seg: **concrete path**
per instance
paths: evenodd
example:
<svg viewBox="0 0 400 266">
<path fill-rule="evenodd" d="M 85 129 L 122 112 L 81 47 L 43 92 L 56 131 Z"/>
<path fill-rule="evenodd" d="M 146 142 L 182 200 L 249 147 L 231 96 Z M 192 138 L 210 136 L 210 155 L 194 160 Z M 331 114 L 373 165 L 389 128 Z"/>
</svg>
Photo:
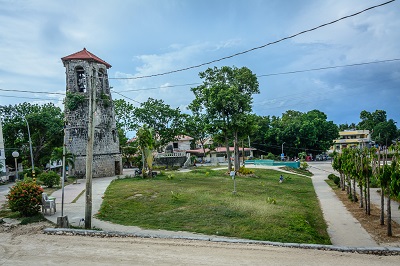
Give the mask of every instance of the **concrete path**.
<svg viewBox="0 0 400 266">
<path fill-rule="evenodd" d="M 6 200 L 6 196 L 9 192 L 9 189 L 16 184 L 14 183 L 16 182 L 12 182 L 8 183 L 5 184 L 1 185 L 0 186 L 0 208 L 6 203 L 7 199 Z"/>
<path fill-rule="evenodd" d="M 323 214 L 328 226 L 328 235 L 329 233 L 333 245 L 355 247 L 371 247 L 378 246 L 377 244 L 368 233 L 352 215 L 346 208 L 330 187 L 325 181 L 330 173 L 334 173 L 330 163 L 310 163 L 310 170 L 313 174 L 312 179 L 313 184 L 320 203 Z"/>
</svg>

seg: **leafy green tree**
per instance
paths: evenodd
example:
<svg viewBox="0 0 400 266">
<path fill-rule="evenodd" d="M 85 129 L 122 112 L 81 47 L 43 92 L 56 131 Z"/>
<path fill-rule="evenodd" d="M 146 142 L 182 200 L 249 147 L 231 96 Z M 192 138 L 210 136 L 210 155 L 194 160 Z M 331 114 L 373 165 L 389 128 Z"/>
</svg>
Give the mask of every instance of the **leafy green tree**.
<svg viewBox="0 0 400 266">
<path fill-rule="evenodd" d="M 137 128 L 137 122 L 135 116 L 135 110 L 136 108 L 131 104 L 123 99 L 116 99 L 118 100 L 113 100 L 114 105 L 115 115 L 116 124 L 117 128 L 122 130 L 123 134 L 126 136 L 128 132 L 133 131 Z"/>
<path fill-rule="evenodd" d="M 152 128 L 148 127 L 147 125 L 143 125 L 137 132 L 137 144 L 142 153 L 142 157 L 145 162 L 143 162 L 142 174 L 143 178 L 145 176 L 146 164 L 149 169 L 149 170 L 148 174 L 151 178 L 152 174 L 153 152 L 155 147 L 154 132 L 153 134 Z"/>
<path fill-rule="evenodd" d="M 33 156 L 35 165 L 45 165 L 50 159 L 52 151 L 54 147 L 62 146 L 63 140 L 63 122 L 64 116 L 60 108 L 56 107 L 51 103 L 42 105 L 26 103 L 27 102 L 16 105 L 2 106 L 0 110 L 4 116 L 3 133 L 6 147 L 14 147 L 18 149 L 21 157 L 25 166 L 30 166 L 31 158 L 30 154 L 27 121 L 29 125 L 32 144 Z M 6 154 L 7 159 L 9 164 L 12 164 L 12 154 Z M 12 151 L 7 152 L 11 153 Z"/>
<path fill-rule="evenodd" d="M 362 112 L 361 110 L 360 116 L 361 122 L 358 123 L 357 128 L 358 129 L 364 130 L 368 130 L 372 131 L 377 124 L 381 122 L 386 122 L 387 118 L 386 111 L 382 110 L 376 110 L 375 112 L 371 113 L 367 111 L 363 110 Z"/>
<path fill-rule="evenodd" d="M 266 150 L 267 142 L 266 132 L 270 132 L 269 131 L 271 127 L 271 120 L 270 116 L 257 116 L 256 121 L 255 121 L 257 125 L 258 130 L 248 135 L 251 140 L 251 146 L 262 152 L 266 154 L 268 154 Z"/>
<path fill-rule="evenodd" d="M 390 146 L 392 140 L 395 140 L 397 136 L 397 127 L 393 119 L 389 119 L 388 121 L 380 122 L 374 126 L 373 131 L 371 136 L 373 140 L 377 143 L 381 145 Z"/>
<path fill-rule="evenodd" d="M 198 113 L 194 112 L 192 116 L 187 116 L 184 126 L 185 126 L 185 134 L 191 137 L 196 141 L 200 142 L 202 146 L 204 156 L 206 155 L 205 148 L 205 141 L 209 138 L 210 134 L 209 132 L 210 130 L 210 124 L 208 120 L 208 118 L 206 114 Z"/>
<path fill-rule="evenodd" d="M 333 169 L 339 172 L 340 182 L 340 186 L 342 191 L 346 190 L 345 189 L 344 168 L 343 170 L 343 159 L 341 155 L 343 154 L 335 152 L 334 151 L 333 157 L 333 161 L 332 165 Z M 299 156 L 300 158 L 300 153 Z"/>
<path fill-rule="evenodd" d="M 356 125 L 353 123 L 349 124 L 345 123 L 346 124 L 341 124 L 338 126 L 339 130 L 339 131 L 352 130 L 356 129 Z"/>
<path fill-rule="evenodd" d="M 63 147 L 55 147 L 52 152 L 51 155 L 51 160 L 54 161 L 62 161 L 63 157 Z M 65 166 L 69 165 L 72 168 L 74 168 L 75 164 L 75 155 L 71 153 L 67 152 L 66 151 L 65 157 L 65 161 L 66 165 Z"/>
<path fill-rule="evenodd" d="M 134 110 L 134 114 L 138 122 L 138 125 L 146 125 L 153 130 L 154 142 L 154 148 L 157 149 L 166 145 L 184 132 L 184 122 L 186 118 L 186 115 L 181 113 L 179 108 L 174 109 L 170 107 L 170 105 L 164 103 L 163 100 L 158 100 L 150 98 L 146 102 L 142 103 L 139 107 Z"/>
<path fill-rule="evenodd" d="M 292 110 L 288 110 L 287 112 L 283 113 L 281 118 L 273 116 L 269 121 L 269 125 L 265 130 L 265 138 L 266 146 L 271 147 L 275 153 L 281 153 L 280 149 L 282 144 L 285 143 L 286 153 L 290 156 L 297 156 L 300 151 L 310 152 L 315 154 L 327 151 L 332 146 L 333 142 L 338 136 L 338 127 L 331 121 L 327 121 L 327 116 L 322 112 L 318 110 L 314 110 L 304 113 Z"/>
<path fill-rule="evenodd" d="M 200 78 L 204 80 L 202 85 L 191 89 L 196 97 L 190 105 L 190 109 L 199 112 L 205 109 L 205 112 L 216 128 L 223 134 L 227 151 L 227 158 L 230 159 L 229 144 L 229 139 L 234 139 L 235 147 L 238 147 L 239 135 L 239 130 L 243 129 L 243 122 L 252 109 L 252 95 L 259 92 L 257 77 L 248 68 L 244 67 L 240 68 L 224 66 L 220 68 L 215 67 L 199 73 Z M 238 159 L 238 151 L 235 154 L 235 170 L 239 170 Z M 231 169 L 231 163 L 229 159 L 228 168 Z"/>
</svg>

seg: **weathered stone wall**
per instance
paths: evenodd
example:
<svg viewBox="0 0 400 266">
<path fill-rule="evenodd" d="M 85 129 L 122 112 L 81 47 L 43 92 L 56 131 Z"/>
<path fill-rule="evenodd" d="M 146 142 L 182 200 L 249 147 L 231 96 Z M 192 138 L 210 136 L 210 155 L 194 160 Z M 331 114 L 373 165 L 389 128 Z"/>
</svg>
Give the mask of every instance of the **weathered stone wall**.
<svg viewBox="0 0 400 266">
<path fill-rule="evenodd" d="M 119 140 L 116 127 L 115 116 L 107 75 L 107 69 L 105 65 L 93 61 L 79 60 L 70 60 L 64 63 L 66 70 L 66 80 L 67 84 L 66 91 L 70 93 L 78 94 L 85 98 L 83 102 L 78 104 L 77 108 L 73 110 L 65 110 L 65 113 L 67 125 L 66 130 L 66 140 L 67 151 L 76 156 L 75 165 L 70 174 L 81 177 L 85 177 L 86 167 L 86 150 L 88 135 L 89 109 L 89 94 L 92 88 L 95 90 L 96 106 L 94 117 L 94 126 L 95 130 L 94 134 L 93 151 L 93 177 L 99 177 L 112 176 L 118 174 L 122 174 L 122 158 L 119 149 Z"/>
</svg>

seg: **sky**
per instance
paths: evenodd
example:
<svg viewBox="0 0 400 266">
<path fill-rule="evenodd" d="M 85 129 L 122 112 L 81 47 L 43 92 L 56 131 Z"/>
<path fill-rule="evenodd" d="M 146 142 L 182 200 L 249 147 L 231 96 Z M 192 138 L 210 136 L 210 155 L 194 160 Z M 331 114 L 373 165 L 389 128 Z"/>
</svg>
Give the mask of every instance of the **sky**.
<svg viewBox="0 0 400 266">
<path fill-rule="evenodd" d="M 400 1 L 396 1 L 343 20 L 274 44 L 266 45 L 281 39 L 355 13 L 375 5 L 383 3 L 387 0 L 203 0 L 148 0 L 144 1 L 128 0 L 71 0 L 67 1 L 41 0 L 0 0 L 0 105 L 18 104 L 24 102 L 43 104 L 51 102 L 62 108 L 66 84 L 65 69 L 60 58 L 79 51 L 84 48 L 112 65 L 108 72 L 113 99 L 124 99 L 136 106 L 150 98 L 162 100 L 173 108 L 178 108 L 188 114 L 187 106 L 194 98 L 191 88 L 202 84 L 199 73 L 210 67 L 232 66 L 249 68 L 258 77 L 260 94 L 254 95 L 253 112 L 262 116 L 280 116 L 288 110 L 306 112 L 316 109 L 326 113 L 328 120 L 338 124 L 360 122 L 360 111 L 386 110 L 388 118 L 400 122 Z M 246 51 L 263 45 L 267 46 L 225 60 L 169 74 L 144 78 L 139 77 L 164 73 L 198 65 Z M 329 68 L 323 70 L 303 71 L 320 68 Z"/>
</svg>

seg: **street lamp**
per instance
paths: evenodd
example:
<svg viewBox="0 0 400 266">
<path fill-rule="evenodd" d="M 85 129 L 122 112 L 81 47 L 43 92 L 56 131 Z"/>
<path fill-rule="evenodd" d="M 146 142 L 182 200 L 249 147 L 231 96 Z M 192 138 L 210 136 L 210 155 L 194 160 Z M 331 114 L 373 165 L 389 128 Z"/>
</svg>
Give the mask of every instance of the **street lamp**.
<svg viewBox="0 0 400 266">
<path fill-rule="evenodd" d="M 282 148 L 281 159 L 283 162 L 284 158 L 283 146 L 285 143 L 285 142 L 282 143 Z"/>
<path fill-rule="evenodd" d="M 29 125 L 27 120 L 23 115 L 23 117 L 26 122 L 28 131 L 28 135 L 30 148 L 31 161 L 32 169 L 32 177 L 35 181 L 35 174 L 34 163 L 32 147 L 32 143 L 31 138 Z"/>
<path fill-rule="evenodd" d="M 18 168 L 17 159 L 19 156 L 19 155 L 18 151 L 14 151 L 13 153 L 12 151 L 12 155 L 15 159 L 15 179 L 18 180 Z"/>
</svg>

